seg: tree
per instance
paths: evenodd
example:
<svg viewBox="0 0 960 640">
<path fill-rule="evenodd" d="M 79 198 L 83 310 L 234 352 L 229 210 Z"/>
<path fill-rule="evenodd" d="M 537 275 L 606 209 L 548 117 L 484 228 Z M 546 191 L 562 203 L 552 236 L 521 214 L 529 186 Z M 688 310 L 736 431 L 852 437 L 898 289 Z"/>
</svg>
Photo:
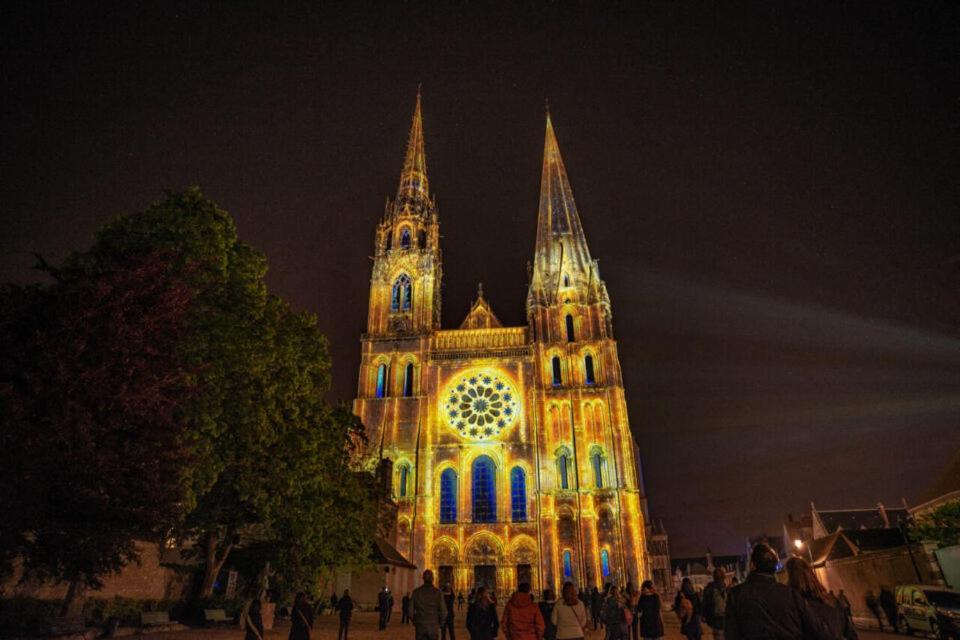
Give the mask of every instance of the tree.
<svg viewBox="0 0 960 640">
<path fill-rule="evenodd" d="M 916 518 L 911 525 L 911 538 L 922 541 L 928 540 L 937 542 L 939 547 L 946 547 L 960 544 L 960 500 L 954 500 L 939 506 L 928 512 L 924 513 Z"/>
<path fill-rule="evenodd" d="M 86 589 L 100 585 L 100 578 L 137 557 L 134 540 L 155 538 L 180 518 L 184 500 L 183 469 L 190 453 L 183 445 L 184 430 L 175 413 L 189 399 L 188 372 L 175 353 L 187 336 L 186 315 L 196 292 L 180 274 L 186 273 L 170 254 L 149 250 L 122 255 L 61 271 L 44 268 L 56 278 L 54 284 L 5 288 L 0 296 L 0 346 L 4 355 L 0 369 L 0 509 L 5 514 L 1 534 L 5 562 L 19 555 L 30 572 L 70 583 L 62 615 L 78 616 Z"/>
</svg>

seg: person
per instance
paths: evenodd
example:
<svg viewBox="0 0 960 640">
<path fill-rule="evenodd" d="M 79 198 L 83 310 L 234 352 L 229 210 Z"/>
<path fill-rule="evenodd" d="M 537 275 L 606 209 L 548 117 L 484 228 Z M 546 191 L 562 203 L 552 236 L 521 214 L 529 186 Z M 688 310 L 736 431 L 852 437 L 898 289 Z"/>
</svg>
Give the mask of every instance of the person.
<svg viewBox="0 0 960 640">
<path fill-rule="evenodd" d="M 639 618 L 637 615 L 637 610 L 640 594 L 631 581 L 628 580 L 625 591 L 625 605 L 631 614 L 632 620 L 629 631 L 630 640 L 639 640 Z"/>
<path fill-rule="evenodd" d="M 898 611 L 895 597 L 890 587 L 885 586 L 881 586 L 879 598 L 879 604 L 883 611 L 887 619 L 889 625 L 895 633 L 898 629 Z"/>
<path fill-rule="evenodd" d="M 410 622 L 410 594 L 408 591 L 403 597 L 401 602 L 402 614 L 401 624 L 406 624 Z"/>
<path fill-rule="evenodd" d="M 415 628 L 415 640 L 438 640 L 441 628 L 444 624 L 447 617 L 446 607 L 442 592 L 433 585 L 434 577 L 433 572 L 428 569 L 422 573 L 423 584 L 413 591 L 411 598 L 412 617 Z"/>
<path fill-rule="evenodd" d="M 518 585 L 518 589 L 512 596 L 505 607 L 501 622 L 501 625 L 507 640 L 541 640 L 545 630 L 545 622 L 539 608 L 535 604 L 530 593 L 531 587 L 529 583 L 523 582 Z"/>
<path fill-rule="evenodd" d="M 750 557 L 750 572 L 745 581 L 727 591 L 724 625 L 725 640 L 757 640 L 771 638 L 786 640 L 799 640 L 808 638 L 814 640 L 828 640 L 829 636 L 812 615 L 802 595 L 785 584 L 779 584 L 775 576 L 779 563 L 779 558 L 774 550 L 766 543 L 760 542 L 753 547 Z"/>
<path fill-rule="evenodd" d="M 595 585 L 591 590 L 590 601 L 590 611 L 594 629 L 597 630 L 600 623 L 600 616 L 603 604 L 603 598 Z"/>
<path fill-rule="evenodd" d="M 674 609 L 681 623 L 681 633 L 689 640 L 699 640 L 702 636 L 702 627 L 701 623 L 702 605 L 700 598 L 693 587 L 690 578 L 684 577 L 681 583 L 681 587 L 675 598 Z"/>
<path fill-rule="evenodd" d="M 554 600 L 553 594 L 550 589 L 544 589 L 542 595 L 542 599 L 538 606 L 545 623 L 544 640 L 555 640 L 556 636 L 556 629 L 555 625 L 552 621 L 552 614 L 556 604 Z"/>
<path fill-rule="evenodd" d="M 799 557 L 793 557 L 788 560 L 786 565 L 788 585 L 803 596 L 812 614 L 824 625 L 829 636 L 833 638 L 843 638 L 847 640 L 857 640 L 858 636 L 838 599 L 827 592 L 822 585 L 807 561 Z"/>
<path fill-rule="evenodd" d="M 244 640 L 264 640 L 263 635 L 264 633 L 261 610 L 262 607 L 260 599 L 254 599 L 250 604 L 245 619 L 245 633 Z"/>
<path fill-rule="evenodd" d="M 720 567 L 715 567 L 713 574 L 713 581 L 706 586 L 703 593 L 702 601 L 703 617 L 712 633 L 714 640 L 724 640 L 724 621 L 727 589 L 725 571 Z"/>
<path fill-rule="evenodd" d="M 645 640 L 658 640 L 664 636 L 664 626 L 662 616 L 662 605 L 660 596 L 656 591 L 652 581 L 646 579 L 641 586 L 641 593 L 637 608 L 637 616 L 640 620 L 639 625 L 640 636 Z"/>
<path fill-rule="evenodd" d="M 884 629 L 883 622 L 879 605 L 879 602 L 872 590 L 868 590 L 865 595 L 865 602 L 867 607 L 876 618 L 878 623 L 879 629 L 882 633 Z"/>
<path fill-rule="evenodd" d="M 461 590 L 460 592 L 459 590 L 457 597 L 457 606 L 458 610 L 462 610 L 465 600 L 464 595 Z"/>
<path fill-rule="evenodd" d="M 555 630 L 555 640 L 582 640 L 585 636 L 588 619 L 588 613 L 583 601 L 580 596 L 577 592 L 572 582 L 564 582 L 561 593 L 562 597 L 554 606 L 551 613 L 551 624 Z"/>
<path fill-rule="evenodd" d="M 378 629 L 382 631 L 386 629 L 389 609 L 389 593 L 388 589 L 385 585 L 378 594 L 377 599 L 377 608 L 379 615 L 379 620 Z"/>
<path fill-rule="evenodd" d="M 847 617 L 852 619 L 852 608 L 851 604 L 849 600 L 845 594 L 843 589 L 840 589 L 837 597 Z"/>
<path fill-rule="evenodd" d="M 338 598 L 335 590 L 331 595 L 330 599 L 331 609 L 331 615 L 335 614 L 337 610 Z"/>
<path fill-rule="evenodd" d="M 495 640 L 499 631 L 499 621 L 495 605 L 489 596 L 485 587 L 479 586 L 471 595 L 466 618 L 466 626 L 472 640 Z"/>
<path fill-rule="evenodd" d="M 627 609 L 617 586 L 611 585 L 604 590 L 608 593 L 600 616 L 606 630 L 605 640 L 628 640 L 629 632 L 633 617 Z"/>
<path fill-rule="evenodd" d="M 339 613 L 339 619 L 338 640 L 347 640 L 349 627 L 355 605 L 351 597 L 348 589 L 345 589 L 342 596 L 339 600 L 337 605 L 337 609 Z"/>
<path fill-rule="evenodd" d="M 447 614 L 443 625 L 441 629 L 441 639 L 445 640 L 448 634 L 450 640 L 455 640 L 454 627 L 455 599 L 455 595 L 450 585 L 448 584 L 444 586 L 443 593 Z"/>
<path fill-rule="evenodd" d="M 313 611 L 304 592 L 298 592 L 295 597 L 294 603 L 291 613 L 291 625 L 288 640 L 310 640 L 314 618 Z"/>
</svg>

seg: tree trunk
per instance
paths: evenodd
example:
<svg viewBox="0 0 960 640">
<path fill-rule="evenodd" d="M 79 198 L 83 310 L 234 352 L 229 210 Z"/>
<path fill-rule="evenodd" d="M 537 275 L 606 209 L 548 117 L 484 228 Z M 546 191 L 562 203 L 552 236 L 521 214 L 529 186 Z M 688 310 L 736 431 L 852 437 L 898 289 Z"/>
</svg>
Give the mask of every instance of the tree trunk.
<svg viewBox="0 0 960 640">
<path fill-rule="evenodd" d="M 232 543 L 226 542 L 218 554 L 218 541 L 215 533 L 211 533 L 207 535 L 205 546 L 204 565 L 203 576 L 198 594 L 199 598 L 203 599 L 212 597 L 215 582 L 232 548 Z"/>
<path fill-rule="evenodd" d="M 85 578 L 81 576 L 72 580 L 69 585 L 60 613 L 60 617 L 64 619 L 78 619 L 82 622 L 83 608 L 86 601 L 87 586 Z"/>
</svg>

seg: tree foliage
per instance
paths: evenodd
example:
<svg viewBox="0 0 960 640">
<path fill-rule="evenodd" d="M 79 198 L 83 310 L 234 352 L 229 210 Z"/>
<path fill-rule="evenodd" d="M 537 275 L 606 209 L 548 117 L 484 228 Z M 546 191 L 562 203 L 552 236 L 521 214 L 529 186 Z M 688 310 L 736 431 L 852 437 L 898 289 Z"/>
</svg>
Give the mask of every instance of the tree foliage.
<svg viewBox="0 0 960 640">
<path fill-rule="evenodd" d="M 940 547 L 946 547 L 960 544 L 960 500 L 954 500 L 939 506 L 932 510 L 917 517 L 912 524 L 911 529 L 912 537 L 917 540 L 927 540 L 937 542 Z"/>
<path fill-rule="evenodd" d="M 5 514 L 0 536 L 7 566 L 16 554 L 34 574 L 72 582 L 71 594 L 97 584 L 101 575 L 117 570 L 136 557 L 134 539 L 153 538 L 181 516 L 184 496 L 182 470 L 190 465 L 190 452 L 184 445 L 185 429 L 175 414 L 190 397 L 188 371 L 176 354 L 177 346 L 188 338 L 187 313 L 196 292 L 170 254 L 148 249 L 53 273 L 54 284 L 5 288 L 0 299 L 0 346 L 4 355 L 0 369 L 0 510 Z"/>
</svg>

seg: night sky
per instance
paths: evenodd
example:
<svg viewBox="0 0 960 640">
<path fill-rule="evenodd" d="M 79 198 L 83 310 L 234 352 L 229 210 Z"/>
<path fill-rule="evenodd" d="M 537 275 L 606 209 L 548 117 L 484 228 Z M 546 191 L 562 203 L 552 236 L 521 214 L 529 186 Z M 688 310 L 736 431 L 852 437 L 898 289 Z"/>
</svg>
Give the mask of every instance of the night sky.
<svg viewBox="0 0 960 640">
<path fill-rule="evenodd" d="M 315 312 L 333 347 L 335 400 L 353 397 L 365 318 L 374 230 L 387 197 L 395 193 L 418 83 L 422 83 L 428 172 L 440 209 L 444 261 L 444 327 L 459 326 L 480 282 L 504 324 L 524 323 L 526 267 L 534 246 L 544 127 L 546 97 L 589 243 L 610 293 L 634 432 L 640 444 L 651 511 L 669 530 L 673 555 L 741 551 L 747 535 L 778 532 L 784 516 L 808 509 L 854 507 L 916 499 L 960 447 L 960 5 L 956 3 L 763 3 L 747 9 L 552 3 L 517 8 L 445 3 L 419 4 L 237 3 L 77 3 L 72 9 L 25 2 L 0 9 L 0 172 L 0 281 L 34 280 L 32 250 L 54 261 L 90 244 L 95 229 L 117 214 L 142 208 L 167 189 L 195 184 L 236 218 L 242 238 L 269 256 L 271 288 L 300 308 Z"/>
</svg>

